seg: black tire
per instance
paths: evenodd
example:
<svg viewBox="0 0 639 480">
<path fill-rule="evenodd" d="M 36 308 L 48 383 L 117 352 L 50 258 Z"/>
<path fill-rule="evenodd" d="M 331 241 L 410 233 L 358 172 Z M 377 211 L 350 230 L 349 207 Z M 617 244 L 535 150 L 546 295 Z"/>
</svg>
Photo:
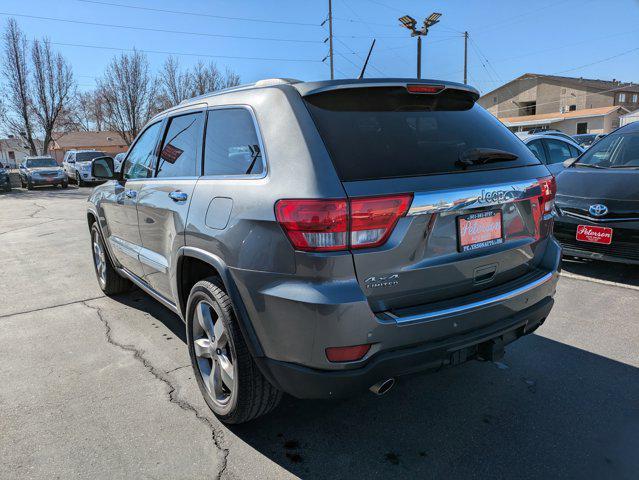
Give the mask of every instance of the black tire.
<svg viewBox="0 0 639 480">
<path fill-rule="evenodd" d="M 67 189 L 68 187 L 68 181 L 65 181 L 60 184 L 60 185 L 62 189 Z"/>
<path fill-rule="evenodd" d="M 33 190 L 34 187 L 32 183 L 28 181 L 27 184 L 27 190 Z"/>
<path fill-rule="evenodd" d="M 26 188 L 26 185 L 23 180 L 21 176 L 20 179 L 21 188 L 24 188 L 22 189 Z"/>
<path fill-rule="evenodd" d="M 92 256 L 97 279 L 100 287 L 106 295 L 114 295 L 126 292 L 130 290 L 132 286 L 131 282 L 127 279 L 119 275 L 113 266 L 112 262 L 106 249 L 99 229 L 95 221 L 91 227 Z M 104 275 L 101 275 L 96 257 L 94 241 L 98 241 L 103 253 L 104 265 Z"/>
<path fill-rule="evenodd" d="M 210 277 L 195 284 L 190 293 L 187 305 L 187 334 L 189 353 L 192 365 L 199 388 L 208 406 L 223 423 L 230 424 L 238 424 L 247 422 L 272 411 L 279 403 L 282 397 L 282 392 L 269 383 L 267 379 L 263 376 L 249 351 L 235 318 L 230 299 L 227 295 L 220 280 L 215 277 Z M 218 317 L 217 321 L 222 321 L 229 340 L 228 347 L 231 351 L 236 368 L 234 394 L 232 394 L 228 404 L 223 408 L 216 404 L 206 386 L 196 357 L 194 345 L 194 322 L 198 321 L 195 317 L 195 310 L 201 301 L 217 306 Z"/>
<path fill-rule="evenodd" d="M 82 179 L 79 173 L 80 172 L 76 172 L 76 182 L 79 188 L 80 187 L 84 187 L 86 184 Z"/>
</svg>

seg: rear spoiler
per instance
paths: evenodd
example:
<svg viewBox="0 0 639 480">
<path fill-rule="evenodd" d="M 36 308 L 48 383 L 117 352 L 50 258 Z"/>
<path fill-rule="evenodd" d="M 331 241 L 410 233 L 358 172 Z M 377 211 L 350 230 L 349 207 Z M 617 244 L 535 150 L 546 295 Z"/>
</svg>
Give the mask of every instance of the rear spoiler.
<svg viewBox="0 0 639 480">
<path fill-rule="evenodd" d="M 421 94 L 436 95 L 446 91 L 454 90 L 466 93 L 475 102 L 480 96 L 479 91 L 472 86 L 460 83 L 431 80 L 403 79 L 363 79 L 361 80 L 342 80 L 298 83 L 293 85 L 298 91 L 302 97 L 306 97 L 332 91 L 359 89 L 362 88 L 383 88 L 398 87 L 405 88 L 412 93 L 417 94 Z M 433 87 L 432 89 L 426 87 Z"/>
</svg>

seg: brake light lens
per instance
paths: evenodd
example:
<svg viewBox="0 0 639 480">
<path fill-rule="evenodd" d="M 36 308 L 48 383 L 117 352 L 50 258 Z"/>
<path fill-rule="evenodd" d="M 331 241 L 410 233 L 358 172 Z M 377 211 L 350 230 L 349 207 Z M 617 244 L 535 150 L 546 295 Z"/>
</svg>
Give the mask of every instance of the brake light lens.
<svg viewBox="0 0 639 480">
<path fill-rule="evenodd" d="M 347 249 L 348 231 L 348 205 L 345 199 L 328 200 L 292 199 L 290 200 L 281 200 L 276 203 L 276 218 L 284 229 L 294 247 L 299 250 L 310 251 L 331 251 Z"/>
<path fill-rule="evenodd" d="M 359 345 L 343 347 L 330 347 L 325 349 L 327 359 L 331 362 L 343 362 L 360 360 L 362 358 L 367 354 L 371 346 L 370 344 L 365 344 L 363 345 Z"/>
<path fill-rule="evenodd" d="M 554 206 L 555 197 L 557 188 L 556 181 L 555 177 L 551 176 L 549 177 L 541 178 L 539 182 L 541 189 L 541 195 L 539 201 L 542 212 L 546 213 L 550 213 Z"/>
<path fill-rule="evenodd" d="M 369 248 L 379 246 L 386 242 L 400 217 L 406 214 L 412 200 L 412 194 L 401 194 L 399 195 L 357 198 L 352 200 L 340 199 L 291 199 L 279 200 L 275 207 L 276 217 L 295 249 L 305 251 L 334 251 L 360 248 Z"/>
<path fill-rule="evenodd" d="M 428 94 L 437 94 L 446 88 L 442 85 L 424 85 L 414 84 L 412 85 L 407 85 L 407 89 L 409 93 Z"/>
<path fill-rule="evenodd" d="M 379 246 L 386 242 L 400 217 L 404 216 L 412 200 L 412 195 L 405 194 L 390 196 L 352 199 L 350 203 L 350 215 L 351 219 L 350 238 L 351 248 L 367 248 Z"/>
</svg>

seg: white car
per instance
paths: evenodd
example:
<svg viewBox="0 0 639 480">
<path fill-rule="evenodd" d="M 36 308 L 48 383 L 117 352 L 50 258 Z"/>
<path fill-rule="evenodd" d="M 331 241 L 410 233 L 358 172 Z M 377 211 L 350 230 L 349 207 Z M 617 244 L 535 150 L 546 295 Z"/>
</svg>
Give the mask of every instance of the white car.
<svg viewBox="0 0 639 480">
<path fill-rule="evenodd" d="M 62 166 L 70 182 L 71 181 L 75 181 L 80 186 L 84 186 L 89 183 L 97 182 L 98 180 L 91 176 L 91 168 L 92 160 L 106 155 L 104 152 L 93 150 L 68 150 L 63 159 Z"/>
<path fill-rule="evenodd" d="M 582 154 L 585 150 L 575 142 L 561 136 L 548 134 L 531 134 L 517 133 L 517 136 L 523 141 L 539 160 L 543 162 L 554 176 L 555 176 L 563 170 L 563 162 L 568 159 L 577 157 Z"/>
<path fill-rule="evenodd" d="M 120 172 L 122 164 L 126 156 L 126 152 L 122 152 L 117 154 L 113 157 L 114 159 L 114 168 L 116 172 Z"/>
</svg>

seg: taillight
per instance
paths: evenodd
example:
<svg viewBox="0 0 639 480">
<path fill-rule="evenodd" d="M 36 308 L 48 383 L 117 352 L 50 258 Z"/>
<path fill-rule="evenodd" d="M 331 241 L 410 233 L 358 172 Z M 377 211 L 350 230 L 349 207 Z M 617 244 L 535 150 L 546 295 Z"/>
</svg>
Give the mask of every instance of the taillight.
<svg viewBox="0 0 639 480">
<path fill-rule="evenodd" d="M 379 246 L 386 242 L 397 222 L 408 211 L 412 198 L 412 194 L 358 198 L 350 200 L 342 199 L 287 199 L 278 201 L 275 208 L 276 218 L 283 228 L 295 249 L 306 251 L 328 251 L 345 250 L 349 248 L 369 248 Z"/>
<path fill-rule="evenodd" d="M 543 213 L 550 213 L 554 206 L 554 202 L 557 188 L 556 181 L 555 177 L 552 176 L 539 179 L 539 183 L 541 188 L 541 195 L 539 200 L 541 209 Z"/>
<path fill-rule="evenodd" d="M 350 234 L 350 240 L 351 248 L 368 248 L 382 245 L 387 240 L 400 217 L 405 214 L 412 200 L 412 194 L 365 198 L 355 198 L 350 201 L 350 215 L 351 219 Z"/>
<path fill-rule="evenodd" d="M 295 249 L 307 251 L 330 251 L 347 249 L 348 231 L 348 205 L 345 199 L 329 200 L 291 199 L 289 200 L 281 200 L 276 203 L 276 218 L 284 229 Z"/>
</svg>

